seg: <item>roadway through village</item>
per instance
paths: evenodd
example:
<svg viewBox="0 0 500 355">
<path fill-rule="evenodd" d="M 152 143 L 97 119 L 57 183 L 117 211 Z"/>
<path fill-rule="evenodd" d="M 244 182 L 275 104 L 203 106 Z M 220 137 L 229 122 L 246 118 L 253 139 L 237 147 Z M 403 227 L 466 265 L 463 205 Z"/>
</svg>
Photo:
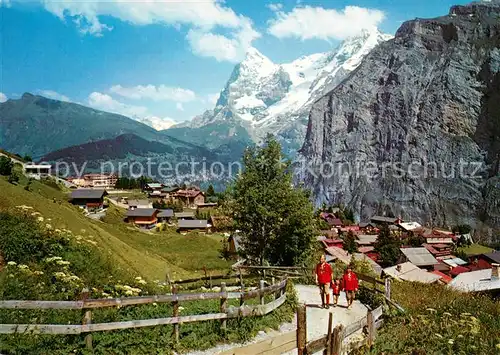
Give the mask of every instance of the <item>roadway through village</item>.
<svg viewBox="0 0 500 355">
<path fill-rule="evenodd" d="M 328 326 L 329 313 L 333 313 L 333 325 L 334 327 L 340 324 L 346 326 L 366 317 L 367 312 L 367 308 L 357 300 L 349 311 L 346 307 L 346 298 L 344 293 L 341 293 L 338 306 L 327 309 L 323 309 L 319 307 L 320 302 L 319 291 L 316 286 L 304 285 L 296 285 L 296 289 L 300 304 L 304 302 L 307 306 L 307 341 L 318 339 L 326 334 Z M 296 330 L 296 318 L 290 323 L 286 323 L 282 324 L 279 330 L 274 330 L 267 332 L 262 331 L 251 341 L 244 344 L 222 344 L 214 348 L 203 351 L 194 351 L 187 354 L 193 355 L 232 354 L 230 350 L 261 342 L 288 332 Z M 296 350 L 284 354 L 289 355 L 293 355 L 298 354 Z"/>
</svg>

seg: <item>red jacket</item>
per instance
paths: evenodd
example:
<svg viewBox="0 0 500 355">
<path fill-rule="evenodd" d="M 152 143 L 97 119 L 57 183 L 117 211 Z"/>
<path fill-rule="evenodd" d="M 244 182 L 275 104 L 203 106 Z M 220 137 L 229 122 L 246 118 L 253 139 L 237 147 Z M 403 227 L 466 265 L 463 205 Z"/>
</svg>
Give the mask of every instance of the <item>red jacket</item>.
<svg viewBox="0 0 500 355">
<path fill-rule="evenodd" d="M 335 295 L 339 295 L 342 289 L 342 285 L 340 284 L 336 285 L 332 280 L 331 286 L 332 292 Z"/>
<path fill-rule="evenodd" d="M 318 278 L 318 283 L 323 284 L 327 284 L 331 283 L 332 279 L 332 270 L 331 266 L 327 263 L 319 263 L 316 268 L 316 274 Z"/>
<path fill-rule="evenodd" d="M 353 291 L 357 290 L 359 286 L 358 279 L 355 273 L 353 272 L 349 272 L 351 273 L 346 273 L 344 274 L 342 279 L 343 289 L 346 291 Z"/>
</svg>

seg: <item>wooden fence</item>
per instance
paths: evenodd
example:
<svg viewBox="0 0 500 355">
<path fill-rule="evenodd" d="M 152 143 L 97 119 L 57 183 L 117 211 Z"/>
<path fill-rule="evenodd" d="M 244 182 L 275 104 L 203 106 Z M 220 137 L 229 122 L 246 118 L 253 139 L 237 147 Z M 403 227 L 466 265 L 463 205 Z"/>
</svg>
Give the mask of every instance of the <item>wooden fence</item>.
<svg viewBox="0 0 500 355">
<path fill-rule="evenodd" d="M 264 281 L 260 281 L 260 287 L 254 290 L 238 292 L 227 292 L 225 283 L 222 283 L 220 292 L 191 293 L 177 293 L 175 284 L 172 290 L 172 294 L 108 299 L 91 299 L 85 298 L 79 301 L 32 301 L 4 300 L 0 302 L 0 309 L 38 309 L 81 310 L 83 317 L 82 324 L 71 325 L 53 324 L 0 324 L 0 334 L 24 333 L 29 334 L 33 333 L 50 334 L 78 334 L 87 333 L 85 340 L 88 348 L 92 348 L 92 338 L 90 332 L 137 328 L 170 324 L 174 325 L 173 336 L 177 342 L 179 338 L 179 325 L 183 323 L 196 322 L 210 320 L 220 320 L 222 329 L 226 329 L 226 320 L 232 318 L 262 316 L 271 312 L 282 305 L 286 300 L 286 291 L 287 279 L 280 282 L 266 287 Z M 154 303 L 171 303 L 173 307 L 173 317 L 102 323 L 92 323 L 92 309 L 109 307 L 141 305 Z M 205 300 L 215 300 L 220 299 L 220 313 L 179 316 L 179 303 L 188 301 Z M 240 307 L 227 306 L 227 299 L 240 299 Z M 259 305 L 245 305 L 245 301 L 259 297 Z M 266 304 L 265 295 L 274 295 L 274 300 Z"/>
<path fill-rule="evenodd" d="M 338 355 L 348 351 L 344 343 L 346 338 L 361 330 L 366 336 L 362 340 L 350 344 L 350 349 L 358 348 L 364 345 L 371 346 L 374 342 L 378 328 L 382 327 L 383 321 L 383 307 L 381 306 L 373 310 L 369 310 L 366 316 L 353 323 L 346 326 L 339 325 L 333 329 L 333 314 L 330 312 L 328 328 L 325 331 L 325 335 L 320 338 L 309 341 L 307 339 L 307 328 L 306 305 L 299 305 L 297 309 L 297 330 L 278 335 L 260 342 L 246 346 L 232 349 L 222 353 L 219 355 L 277 355 L 297 349 L 299 355 L 309 355 L 323 350 L 324 354 L 329 355 Z M 368 275 L 358 274 L 362 286 L 366 286 L 369 291 L 382 294 L 387 302 L 401 311 L 405 310 L 391 299 L 391 279 L 379 280 Z M 284 270 L 290 270 L 309 273 L 310 270 L 304 270 L 304 268 L 281 268 Z M 266 270 L 271 271 L 278 269 L 275 267 L 265 267 Z M 262 269 L 262 267 L 250 267 L 253 269 Z"/>
</svg>

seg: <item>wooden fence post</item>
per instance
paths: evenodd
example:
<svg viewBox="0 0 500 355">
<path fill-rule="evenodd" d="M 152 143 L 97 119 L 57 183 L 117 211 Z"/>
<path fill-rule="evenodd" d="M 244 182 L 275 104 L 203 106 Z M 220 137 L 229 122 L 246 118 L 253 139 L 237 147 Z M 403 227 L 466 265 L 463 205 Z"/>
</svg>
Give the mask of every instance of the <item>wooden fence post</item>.
<svg viewBox="0 0 500 355">
<path fill-rule="evenodd" d="M 332 335 L 332 347 L 331 354 L 334 355 L 340 355 L 342 350 L 342 346 L 344 334 L 344 329 L 343 325 L 338 325 L 338 326 L 334 328 Z"/>
<path fill-rule="evenodd" d="M 90 309 L 82 309 L 82 325 L 87 325 L 91 324 L 92 320 L 92 313 Z M 92 351 L 93 350 L 92 339 L 92 335 L 90 332 L 86 334 L 84 339 L 86 346 L 87 349 Z M 89 290 L 85 287 L 82 291 L 82 300 L 84 301 L 89 298 Z"/>
<path fill-rule="evenodd" d="M 389 300 L 391 299 L 391 282 L 390 278 L 386 278 L 385 281 L 385 298 Z"/>
<path fill-rule="evenodd" d="M 297 345 L 298 355 L 305 355 L 305 351 L 307 342 L 307 327 L 306 312 L 306 308 L 305 304 L 300 304 L 297 309 Z"/>
<path fill-rule="evenodd" d="M 329 317 L 327 334 L 327 338 L 326 349 L 324 350 L 324 354 L 327 355 L 332 355 L 332 337 L 333 317 L 333 313 L 329 313 Z"/>
<path fill-rule="evenodd" d="M 175 285 L 174 284 L 172 288 L 173 300 L 172 304 L 173 308 L 173 317 L 179 317 L 179 305 L 177 295 L 177 286 Z M 179 342 L 179 323 L 175 323 L 174 326 L 174 334 L 173 332 L 175 343 L 178 344 Z"/>
<path fill-rule="evenodd" d="M 260 280 L 260 291 L 259 296 L 260 300 L 260 304 L 263 305 L 265 304 L 264 290 L 265 286 L 265 282 L 264 280 Z"/>
<path fill-rule="evenodd" d="M 375 337 L 375 333 L 376 329 L 375 328 L 375 324 L 373 315 L 372 311 L 369 311 L 367 315 L 367 324 L 368 336 L 367 343 L 368 347 L 371 347 L 373 345 Z"/>
<path fill-rule="evenodd" d="M 220 312 L 222 313 L 226 313 L 227 311 L 227 299 L 226 284 L 225 282 L 221 282 L 221 291 L 223 295 L 220 301 Z M 226 331 L 227 327 L 227 323 L 226 319 L 223 319 L 221 323 L 221 327 L 224 333 Z"/>
</svg>

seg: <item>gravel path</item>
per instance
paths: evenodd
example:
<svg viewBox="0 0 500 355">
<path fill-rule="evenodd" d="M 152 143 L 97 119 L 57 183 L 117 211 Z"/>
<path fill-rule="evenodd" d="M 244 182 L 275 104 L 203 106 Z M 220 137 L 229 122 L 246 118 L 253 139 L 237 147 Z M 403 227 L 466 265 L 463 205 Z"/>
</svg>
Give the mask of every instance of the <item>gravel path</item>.
<svg viewBox="0 0 500 355">
<path fill-rule="evenodd" d="M 308 305 L 307 310 L 307 340 L 311 341 L 326 335 L 328 325 L 329 313 L 333 313 L 333 327 L 342 324 L 345 326 L 355 322 L 362 318 L 366 317 L 367 312 L 367 308 L 358 301 L 354 301 L 351 311 L 346 309 L 346 300 L 344 292 L 339 298 L 339 306 L 328 309 L 323 309 L 316 306 L 321 303 L 318 289 L 316 286 L 300 285 L 296 285 L 299 302 Z M 290 331 L 296 330 L 296 318 L 290 323 L 283 323 L 278 331 L 271 331 L 267 333 L 262 331 L 252 340 L 244 344 L 223 344 L 205 351 L 194 351 L 187 354 L 192 355 L 207 355 L 218 354 L 222 352 L 247 345 L 256 343 Z M 286 355 L 294 355 L 298 353 L 295 349 L 294 351 L 286 353 Z"/>
</svg>

